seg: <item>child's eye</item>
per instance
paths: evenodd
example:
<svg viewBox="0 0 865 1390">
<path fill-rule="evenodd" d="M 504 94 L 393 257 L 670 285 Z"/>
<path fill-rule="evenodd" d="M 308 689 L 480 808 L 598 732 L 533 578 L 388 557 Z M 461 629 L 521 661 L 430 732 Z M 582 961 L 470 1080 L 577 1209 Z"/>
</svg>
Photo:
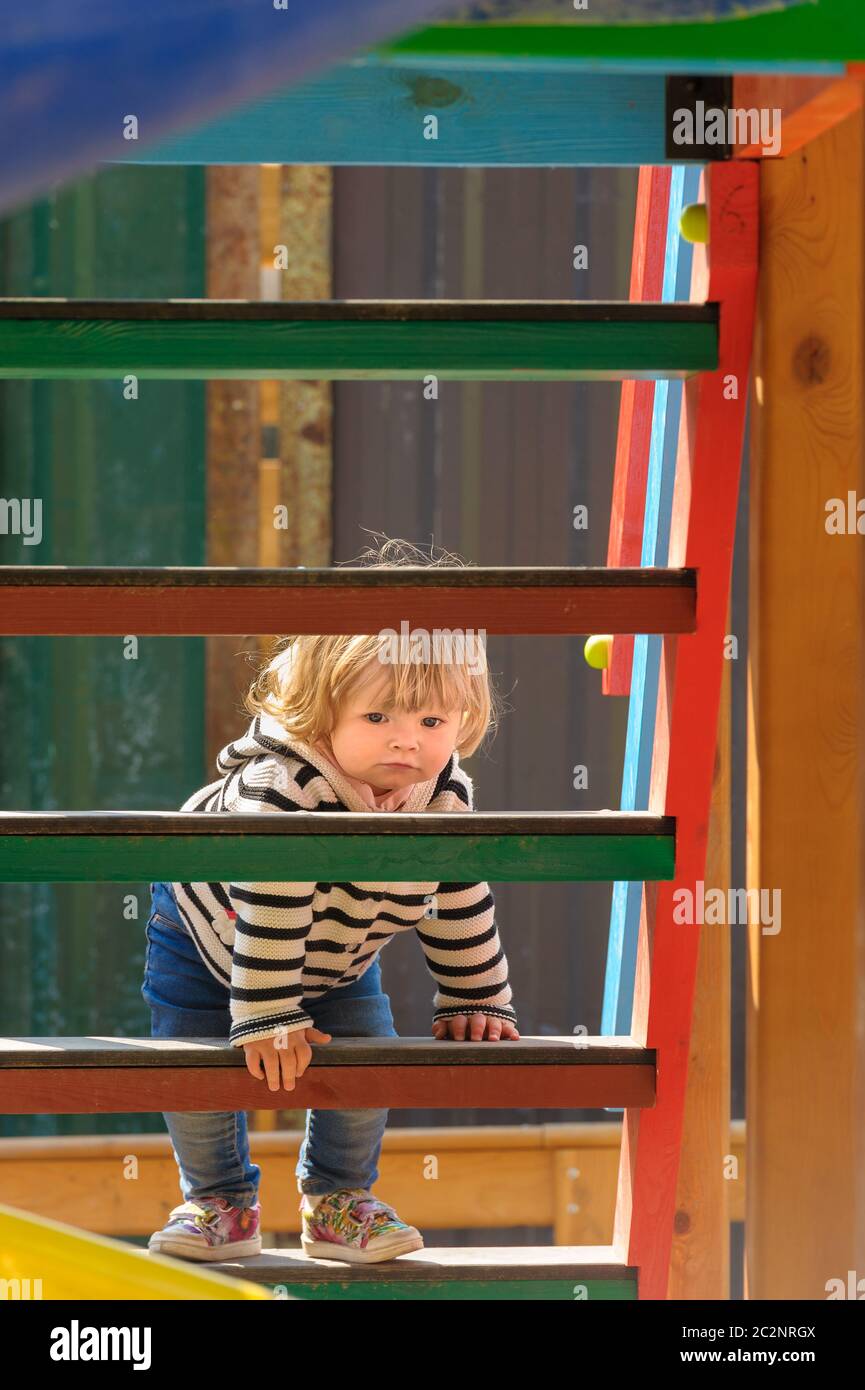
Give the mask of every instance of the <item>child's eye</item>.
<svg viewBox="0 0 865 1390">
<path fill-rule="evenodd" d="M 435 716 L 426 716 L 422 721 L 426 727 L 437 727 L 438 724 L 445 722 L 442 718 Z M 368 712 L 364 717 L 377 725 L 386 717 L 379 712 Z M 434 722 L 429 723 L 430 720 Z"/>
</svg>

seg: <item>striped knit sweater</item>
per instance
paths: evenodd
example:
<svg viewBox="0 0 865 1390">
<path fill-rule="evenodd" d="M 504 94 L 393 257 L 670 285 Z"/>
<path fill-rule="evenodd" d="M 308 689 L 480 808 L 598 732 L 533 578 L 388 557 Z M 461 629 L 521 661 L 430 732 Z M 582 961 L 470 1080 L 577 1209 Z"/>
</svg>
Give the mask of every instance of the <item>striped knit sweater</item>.
<svg viewBox="0 0 865 1390">
<path fill-rule="evenodd" d="M 206 966 L 230 991 L 230 1043 L 236 1046 L 315 1025 L 304 1005 L 361 977 L 395 934 L 416 929 L 430 973 L 439 985 L 433 1000 L 433 1021 L 475 1011 L 516 1022 L 505 956 L 494 919 L 494 899 L 487 883 L 423 882 L 222 882 L 175 882 L 171 884 L 181 914 Z M 289 736 L 279 721 L 264 713 L 253 720 L 245 735 L 223 748 L 215 763 L 221 776 L 189 797 L 180 809 L 185 812 L 370 811 L 353 786 L 311 745 Z M 414 786 L 400 813 L 471 811 L 473 786 L 455 751 L 438 777 Z"/>
</svg>

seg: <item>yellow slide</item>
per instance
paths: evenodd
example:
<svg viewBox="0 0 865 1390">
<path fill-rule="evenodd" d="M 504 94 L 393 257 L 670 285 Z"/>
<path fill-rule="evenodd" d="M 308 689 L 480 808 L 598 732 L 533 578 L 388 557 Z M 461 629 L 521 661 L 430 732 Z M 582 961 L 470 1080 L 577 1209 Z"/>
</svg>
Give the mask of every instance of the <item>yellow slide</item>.
<svg viewBox="0 0 865 1390">
<path fill-rule="evenodd" d="M 219 1300 L 252 1299 L 272 1300 L 271 1292 L 252 1283 L 205 1270 L 202 1266 L 158 1255 L 77 1228 L 0 1204 L 0 1301 L 11 1299 L 78 1300 Z"/>
</svg>

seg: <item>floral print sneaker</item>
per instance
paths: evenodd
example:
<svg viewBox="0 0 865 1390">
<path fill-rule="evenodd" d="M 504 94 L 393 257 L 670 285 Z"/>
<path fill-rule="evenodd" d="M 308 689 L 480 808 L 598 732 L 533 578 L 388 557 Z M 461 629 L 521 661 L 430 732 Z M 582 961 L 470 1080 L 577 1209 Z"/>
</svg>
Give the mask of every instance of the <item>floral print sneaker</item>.
<svg viewBox="0 0 865 1390">
<path fill-rule="evenodd" d="M 257 1255 L 261 1253 L 262 1243 L 259 1231 L 260 1202 L 249 1208 L 235 1207 L 222 1197 L 205 1197 L 197 1201 L 187 1201 L 171 1210 L 166 1226 L 149 1237 L 148 1248 L 151 1252 L 197 1261 L 219 1260 L 234 1257 Z"/>
<path fill-rule="evenodd" d="M 411 1251 L 422 1249 L 424 1244 L 420 1231 L 400 1220 L 393 1208 L 375 1198 L 366 1188 L 345 1188 L 323 1195 L 303 1194 L 300 1205 L 302 1223 L 301 1244 L 306 1256 L 358 1263 L 371 1263 L 387 1260 Z"/>
</svg>

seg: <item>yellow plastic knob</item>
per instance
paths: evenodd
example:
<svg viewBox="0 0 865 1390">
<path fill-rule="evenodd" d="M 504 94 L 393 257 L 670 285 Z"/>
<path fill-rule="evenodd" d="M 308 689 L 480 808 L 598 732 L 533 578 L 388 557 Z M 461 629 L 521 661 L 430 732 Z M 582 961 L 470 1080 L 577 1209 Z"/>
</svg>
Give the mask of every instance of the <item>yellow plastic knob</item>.
<svg viewBox="0 0 865 1390">
<path fill-rule="evenodd" d="M 612 635 L 606 634 L 602 635 L 592 635 L 585 641 L 584 653 L 587 664 L 594 669 L 603 670 L 609 666 L 612 642 Z"/>
<path fill-rule="evenodd" d="M 706 204 L 692 204 L 685 207 L 681 214 L 679 222 L 680 231 L 683 238 L 690 243 L 707 243 L 709 238 L 708 212 Z"/>
</svg>

